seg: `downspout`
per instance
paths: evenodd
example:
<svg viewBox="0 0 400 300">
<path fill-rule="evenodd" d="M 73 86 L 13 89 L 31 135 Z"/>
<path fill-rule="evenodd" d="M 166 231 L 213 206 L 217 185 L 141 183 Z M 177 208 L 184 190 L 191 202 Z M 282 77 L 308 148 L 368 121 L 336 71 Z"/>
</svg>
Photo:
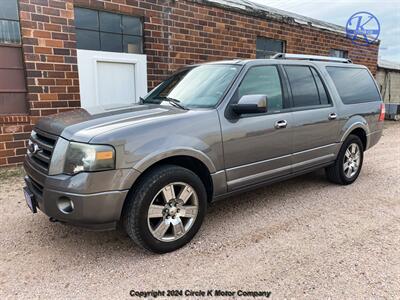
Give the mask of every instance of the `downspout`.
<svg viewBox="0 0 400 300">
<path fill-rule="evenodd" d="M 164 7 L 163 12 L 164 25 L 166 26 L 167 32 L 166 30 L 167 36 L 167 64 L 168 72 L 170 75 L 171 71 L 171 51 L 173 50 L 172 39 L 172 35 L 170 31 L 170 27 L 172 22 L 171 17 L 172 9 L 171 5 L 176 1 L 174 0 L 168 0 L 167 3 L 168 6 Z"/>
<path fill-rule="evenodd" d="M 391 74 L 392 73 L 388 72 L 388 76 L 389 80 L 388 79 L 389 83 L 389 104 L 391 101 Z"/>
</svg>

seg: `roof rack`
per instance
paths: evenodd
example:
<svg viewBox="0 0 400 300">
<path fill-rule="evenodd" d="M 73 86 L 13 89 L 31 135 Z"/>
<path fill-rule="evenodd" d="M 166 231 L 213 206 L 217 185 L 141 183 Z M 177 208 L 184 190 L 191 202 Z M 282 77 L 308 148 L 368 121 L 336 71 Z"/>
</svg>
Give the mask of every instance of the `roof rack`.
<svg viewBox="0 0 400 300">
<path fill-rule="evenodd" d="M 272 59 L 293 59 L 300 60 L 321 61 L 328 61 L 333 62 L 348 63 L 352 63 L 351 59 L 334 57 L 322 56 L 310 55 L 296 54 L 278 53 L 273 56 L 272 55 Z"/>
</svg>

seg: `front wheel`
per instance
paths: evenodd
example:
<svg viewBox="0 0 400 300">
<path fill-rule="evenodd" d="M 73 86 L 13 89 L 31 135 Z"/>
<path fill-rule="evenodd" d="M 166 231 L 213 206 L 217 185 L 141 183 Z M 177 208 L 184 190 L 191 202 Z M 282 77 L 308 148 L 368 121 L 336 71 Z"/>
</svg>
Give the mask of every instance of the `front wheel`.
<svg viewBox="0 0 400 300">
<path fill-rule="evenodd" d="M 363 145 L 359 137 L 355 135 L 350 135 L 343 144 L 340 150 L 337 158 L 334 165 L 326 168 L 326 173 L 329 180 L 335 183 L 343 185 L 347 185 L 352 183 L 356 180 L 360 173 L 362 167 L 363 161 Z"/>
<path fill-rule="evenodd" d="M 190 170 L 178 166 L 170 165 L 166 165 L 157 167 L 144 176 L 133 189 L 133 193 L 129 197 L 123 211 L 123 221 L 125 229 L 129 236 L 140 246 L 148 250 L 158 253 L 163 253 L 173 251 L 181 247 L 190 241 L 200 228 L 206 212 L 207 202 L 206 190 L 200 178 Z"/>
</svg>

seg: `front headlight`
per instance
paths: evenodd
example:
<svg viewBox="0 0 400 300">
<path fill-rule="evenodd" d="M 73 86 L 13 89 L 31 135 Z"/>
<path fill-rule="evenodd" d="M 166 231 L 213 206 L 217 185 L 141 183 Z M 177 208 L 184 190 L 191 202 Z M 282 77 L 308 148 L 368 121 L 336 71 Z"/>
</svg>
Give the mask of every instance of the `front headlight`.
<svg viewBox="0 0 400 300">
<path fill-rule="evenodd" d="M 72 142 L 70 142 L 67 150 L 66 155 L 64 166 L 64 173 L 72 175 L 81 172 L 100 171 L 114 169 L 115 167 L 115 151 L 112 146 L 102 145 L 94 145 Z"/>
</svg>

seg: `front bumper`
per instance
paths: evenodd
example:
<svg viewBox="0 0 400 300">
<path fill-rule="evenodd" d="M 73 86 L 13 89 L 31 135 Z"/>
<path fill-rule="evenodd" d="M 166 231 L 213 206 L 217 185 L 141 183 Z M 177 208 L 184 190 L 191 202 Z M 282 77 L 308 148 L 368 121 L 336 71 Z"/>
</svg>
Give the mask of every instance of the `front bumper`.
<svg viewBox="0 0 400 300">
<path fill-rule="evenodd" d="M 26 159 L 24 166 L 27 175 L 25 178 L 26 185 L 33 196 L 38 209 L 39 209 L 48 216 L 60 221 L 96 230 L 104 230 L 115 229 L 117 222 L 120 218 L 124 202 L 130 189 L 122 183 L 132 176 L 132 170 L 116 170 L 93 173 L 82 173 L 74 176 L 62 175 L 50 176 L 37 171 Z"/>
</svg>

